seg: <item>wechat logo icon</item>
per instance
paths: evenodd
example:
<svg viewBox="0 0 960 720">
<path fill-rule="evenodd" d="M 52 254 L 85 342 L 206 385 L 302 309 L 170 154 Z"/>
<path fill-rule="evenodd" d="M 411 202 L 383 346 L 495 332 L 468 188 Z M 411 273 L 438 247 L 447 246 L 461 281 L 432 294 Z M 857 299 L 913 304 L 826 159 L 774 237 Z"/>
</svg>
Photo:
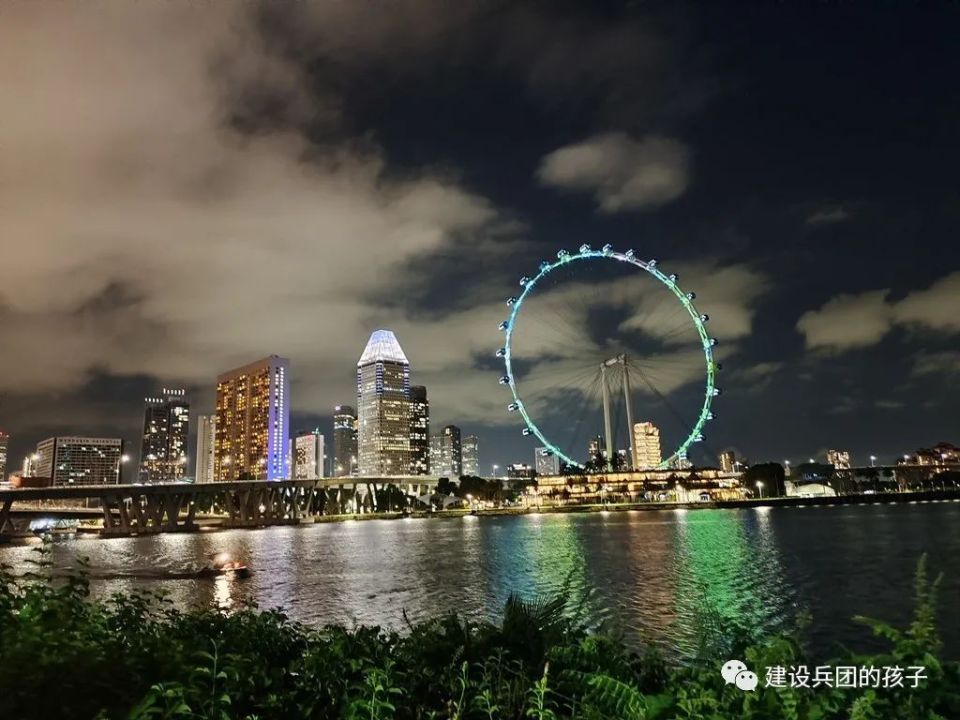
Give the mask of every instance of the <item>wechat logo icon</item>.
<svg viewBox="0 0 960 720">
<path fill-rule="evenodd" d="M 745 691 L 754 691 L 758 684 L 758 676 L 748 668 L 741 660 L 728 660 L 721 668 L 721 674 L 724 680 L 728 684 L 735 684 L 738 689 Z"/>
</svg>

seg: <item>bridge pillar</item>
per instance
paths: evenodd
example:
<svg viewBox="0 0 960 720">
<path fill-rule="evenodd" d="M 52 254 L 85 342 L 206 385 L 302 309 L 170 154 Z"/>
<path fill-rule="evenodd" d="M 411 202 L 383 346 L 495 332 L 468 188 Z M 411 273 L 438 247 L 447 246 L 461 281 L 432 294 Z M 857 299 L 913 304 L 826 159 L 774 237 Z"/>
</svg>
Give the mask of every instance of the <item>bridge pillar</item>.
<svg viewBox="0 0 960 720">
<path fill-rule="evenodd" d="M 10 517 L 10 511 L 13 500 L 12 498 L 5 498 L 2 505 L 0 508 L 0 535 L 4 535 L 13 534 L 15 529 Z"/>
</svg>

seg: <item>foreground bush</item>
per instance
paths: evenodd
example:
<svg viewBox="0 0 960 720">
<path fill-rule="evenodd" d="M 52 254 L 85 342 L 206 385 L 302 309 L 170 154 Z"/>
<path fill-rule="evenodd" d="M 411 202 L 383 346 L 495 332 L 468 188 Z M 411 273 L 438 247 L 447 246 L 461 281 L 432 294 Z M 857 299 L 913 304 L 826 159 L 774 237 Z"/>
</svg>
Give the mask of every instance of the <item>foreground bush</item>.
<svg viewBox="0 0 960 720">
<path fill-rule="evenodd" d="M 120 595 L 105 603 L 91 602 L 83 572 L 54 583 L 40 575 L 22 580 L 0 571 L 0 717 L 11 720 L 92 718 L 235 719 L 345 718 L 556 719 L 733 718 L 792 719 L 851 718 L 855 720 L 960 718 L 960 669 L 939 659 L 940 644 L 933 620 L 936 583 L 928 583 L 921 563 L 916 585 L 917 607 L 914 622 L 903 632 L 869 620 L 877 634 L 890 640 L 890 652 L 870 657 L 850 655 L 836 664 L 926 666 L 928 679 L 919 689 L 859 690 L 763 688 L 763 666 L 804 664 L 803 650 L 791 639 L 776 637 L 733 650 L 761 675 L 761 688 L 747 693 L 724 683 L 717 669 L 726 657 L 708 658 L 685 667 L 670 666 L 653 654 L 637 655 L 609 636 L 587 632 L 563 598 L 533 602 L 510 599 L 499 625 L 476 623 L 451 615 L 411 627 L 403 635 L 375 627 L 310 629 L 269 610 L 179 612 L 150 595 Z"/>
</svg>

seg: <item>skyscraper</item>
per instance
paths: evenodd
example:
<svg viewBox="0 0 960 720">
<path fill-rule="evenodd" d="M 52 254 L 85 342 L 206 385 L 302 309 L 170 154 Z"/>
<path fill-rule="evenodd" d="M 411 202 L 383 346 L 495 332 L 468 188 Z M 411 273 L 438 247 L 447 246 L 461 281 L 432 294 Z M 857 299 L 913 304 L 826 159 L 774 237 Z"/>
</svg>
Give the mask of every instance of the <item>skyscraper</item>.
<svg viewBox="0 0 960 720">
<path fill-rule="evenodd" d="M 428 475 L 431 469 L 430 456 L 429 407 L 426 386 L 411 386 L 410 391 L 410 475 Z"/>
<path fill-rule="evenodd" d="M 293 478 L 298 479 L 318 479 L 324 477 L 324 463 L 325 459 L 324 438 L 318 428 L 312 431 L 299 433 L 293 442 L 292 460 L 293 466 Z"/>
<path fill-rule="evenodd" d="M 49 477 L 55 486 L 70 485 L 117 484 L 120 478 L 121 464 L 125 459 L 122 440 L 111 438 L 70 437 L 54 437 L 41 441 L 36 447 L 37 463 L 35 475 L 39 477 Z"/>
<path fill-rule="evenodd" d="M 174 390 L 164 388 L 160 397 L 145 397 L 145 405 L 143 431 L 138 478 L 141 483 L 155 484 L 180 481 L 185 475 L 187 470 L 187 439 L 189 432 L 189 406 L 184 389 Z"/>
<path fill-rule="evenodd" d="M 736 456 L 734 450 L 728 450 L 721 453 L 719 456 L 720 467 L 723 472 L 729 473 L 734 472 L 736 464 Z"/>
<path fill-rule="evenodd" d="M 333 425 L 333 453 L 332 474 L 335 478 L 355 475 L 357 468 L 357 420 L 353 407 L 346 405 L 339 405 L 334 408 Z"/>
<path fill-rule="evenodd" d="M 204 483 L 213 482 L 214 478 L 215 441 L 216 415 L 198 415 L 197 420 L 196 461 L 195 479 L 197 483 Z"/>
<path fill-rule="evenodd" d="M 827 463 L 834 466 L 835 469 L 850 469 L 851 465 L 849 452 L 835 449 L 827 450 Z"/>
<path fill-rule="evenodd" d="M 430 460 L 431 474 L 438 475 L 442 474 L 443 468 L 443 436 L 439 434 L 435 434 L 430 437 Z"/>
<path fill-rule="evenodd" d="M 461 432 L 459 427 L 452 425 L 444 426 L 441 436 L 441 462 L 439 470 L 435 474 L 452 478 L 459 478 L 463 473 L 462 451 L 461 440 Z"/>
<path fill-rule="evenodd" d="M 6 481 L 6 473 L 8 453 L 9 435 L 3 431 L 0 431 L 0 482 Z"/>
<path fill-rule="evenodd" d="M 634 424 L 634 451 L 633 455 L 636 469 L 640 470 L 654 468 L 660 465 L 662 459 L 659 428 L 649 422 L 642 422 Z"/>
<path fill-rule="evenodd" d="M 401 476 L 410 473 L 410 368 L 408 360 L 392 331 L 380 329 L 373 332 L 357 364 L 358 428 L 358 450 L 359 472 L 360 476 Z"/>
<path fill-rule="evenodd" d="M 478 437 L 474 435 L 469 435 L 463 438 L 462 445 L 462 475 L 480 476 L 480 468 L 478 444 Z"/>
<path fill-rule="evenodd" d="M 538 447 L 535 451 L 535 469 L 538 476 L 556 476 L 560 474 L 560 462 L 559 458 L 556 454 L 545 447 Z"/>
<path fill-rule="evenodd" d="M 220 375 L 217 380 L 214 477 L 218 481 L 267 479 L 271 481 L 288 477 L 289 425 L 289 360 L 274 355 Z"/>
</svg>

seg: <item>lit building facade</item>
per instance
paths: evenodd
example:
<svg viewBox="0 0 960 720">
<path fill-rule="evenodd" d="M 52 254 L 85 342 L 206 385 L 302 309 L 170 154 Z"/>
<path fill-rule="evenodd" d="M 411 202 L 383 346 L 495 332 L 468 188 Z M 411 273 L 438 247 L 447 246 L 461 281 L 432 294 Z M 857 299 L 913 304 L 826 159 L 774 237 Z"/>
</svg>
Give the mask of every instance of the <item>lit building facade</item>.
<svg viewBox="0 0 960 720">
<path fill-rule="evenodd" d="M 333 425 L 333 459 L 331 471 L 334 477 L 344 477 L 356 475 L 357 467 L 357 419 L 353 406 L 339 405 L 334 408 Z"/>
<path fill-rule="evenodd" d="M 478 437 L 474 435 L 468 435 L 463 438 L 462 443 L 462 474 L 472 476 L 480 476 L 480 467 L 478 443 Z"/>
<path fill-rule="evenodd" d="M 5 481 L 6 476 L 9 441 L 9 435 L 3 431 L 0 431 L 0 482 Z"/>
<path fill-rule="evenodd" d="M 633 439 L 634 445 L 633 457 L 635 461 L 636 469 L 640 470 L 658 467 L 662 461 L 662 455 L 660 437 L 660 430 L 652 422 L 641 422 L 634 425 Z"/>
<path fill-rule="evenodd" d="M 163 389 L 161 396 L 145 398 L 144 422 L 138 476 L 139 482 L 149 484 L 177 482 L 183 479 L 187 471 L 187 444 L 190 420 L 190 407 L 185 390 Z"/>
<path fill-rule="evenodd" d="M 122 440 L 113 438 L 100 438 L 65 436 L 49 438 L 40 442 L 36 447 L 36 466 L 31 476 L 51 478 L 53 486 L 78 485 L 116 484 L 120 482 L 121 466 L 125 459 Z"/>
<path fill-rule="evenodd" d="M 373 332 L 357 364 L 357 442 L 359 475 L 370 477 L 408 475 L 410 466 L 410 364 L 392 331 L 380 329 Z"/>
<path fill-rule="evenodd" d="M 197 420 L 197 432 L 195 458 L 196 462 L 195 479 L 196 483 L 208 483 L 214 481 L 214 464 L 216 415 L 198 415 Z"/>
<path fill-rule="evenodd" d="M 410 475 L 429 475 L 431 470 L 429 420 L 429 405 L 426 386 L 411 386 L 410 391 Z"/>
<path fill-rule="evenodd" d="M 836 469 L 850 469 L 851 465 L 850 455 L 849 452 L 840 450 L 828 450 L 826 455 L 828 464 L 832 465 Z"/>
<path fill-rule="evenodd" d="M 554 452 L 545 447 L 539 447 L 535 449 L 535 469 L 537 476 L 555 476 L 560 474 L 560 459 Z"/>
<path fill-rule="evenodd" d="M 430 439 L 430 455 L 431 471 L 434 475 L 438 475 L 442 472 L 443 458 L 443 437 L 439 434 L 433 434 Z"/>
<path fill-rule="evenodd" d="M 325 443 L 324 436 L 320 433 L 319 428 L 312 431 L 298 434 L 294 440 L 291 454 L 293 465 L 293 478 L 298 479 L 318 479 L 324 477 L 325 455 Z"/>
<path fill-rule="evenodd" d="M 533 480 L 535 471 L 533 466 L 526 464 L 512 464 L 507 466 L 507 478 L 510 480 Z"/>
<path fill-rule="evenodd" d="M 458 478 L 463 474 L 461 432 L 459 427 L 452 425 L 445 426 L 440 436 L 441 441 L 440 456 L 440 465 L 435 474 L 452 478 Z"/>
<path fill-rule="evenodd" d="M 721 470 L 726 473 L 733 472 L 736 464 L 736 456 L 735 451 L 731 450 L 723 451 L 719 456 L 719 461 Z"/>
<path fill-rule="evenodd" d="M 266 479 L 271 480 L 283 479 L 289 475 L 289 360 L 272 355 L 261 360 L 223 374 L 217 378 L 214 463 L 214 480 L 221 481 Z"/>
</svg>

